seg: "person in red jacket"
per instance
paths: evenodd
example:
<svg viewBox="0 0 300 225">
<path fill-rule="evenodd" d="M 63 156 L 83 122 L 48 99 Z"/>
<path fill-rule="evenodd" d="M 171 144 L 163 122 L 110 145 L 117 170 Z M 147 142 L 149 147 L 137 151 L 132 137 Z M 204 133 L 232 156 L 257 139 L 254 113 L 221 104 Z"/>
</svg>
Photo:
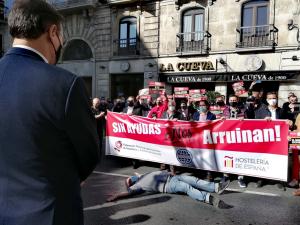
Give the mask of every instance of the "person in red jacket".
<svg viewBox="0 0 300 225">
<path fill-rule="evenodd" d="M 153 107 L 150 111 L 147 117 L 150 118 L 160 118 L 162 117 L 164 112 L 167 111 L 168 107 L 168 100 L 166 95 L 165 94 L 165 98 L 163 101 L 162 97 L 158 97 L 156 100 L 156 106 Z"/>
</svg>

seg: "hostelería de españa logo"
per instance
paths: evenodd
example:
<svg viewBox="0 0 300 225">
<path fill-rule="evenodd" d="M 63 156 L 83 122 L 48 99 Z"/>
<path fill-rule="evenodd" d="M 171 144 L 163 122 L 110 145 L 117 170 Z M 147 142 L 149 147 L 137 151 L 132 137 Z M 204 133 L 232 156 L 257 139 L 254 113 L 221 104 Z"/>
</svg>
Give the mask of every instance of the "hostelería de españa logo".
<svg viewBox="0 0 300 225">
<path fill-rule="evenodd" d="M 233 157 L 227 156 L 225 156 L 224 159 L 224 166 L 228 168 L 233 168 Z"/>
</svg>

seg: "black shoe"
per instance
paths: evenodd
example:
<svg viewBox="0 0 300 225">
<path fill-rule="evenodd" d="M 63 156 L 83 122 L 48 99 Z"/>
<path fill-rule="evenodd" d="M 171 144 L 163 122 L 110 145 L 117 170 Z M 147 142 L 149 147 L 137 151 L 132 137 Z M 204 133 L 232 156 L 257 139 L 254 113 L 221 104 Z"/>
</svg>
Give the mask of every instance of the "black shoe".
<svg viewBox="0 0 300 225">
<path fill-rule="evenodd" d="M 256 184 L 256 188 L 261 188 L 263 185 L 263 181 L 262 180 L 258 180 Z"/>
<path fill-rule="evenodd" d="M 139 166 L 139 161 L 138 160 L 134 160 L 132 161 L 133 167 L 133 169 L 137 169 Z"/>
<path fill-rule="evenodd" d="M 218 187 L 217 194 L 220 194 L 218 195 L 222 194 L 229 185 L 230 184 L 230 180 L 226 180 L 223 178 L 219 184 Z"/>
<path fill-rule="evenodd" d="M 282 183 L 277 183 L 276 186 L 277 188 L 283 191 L 287 190 L 286 189 Z"/>
<path fill-rule="evenodd" d="M 233 208 L 233 206 L 227 204 L 223 201 L 218 198 L 211 195 L 209 197 L 209 203 L 215 207 L 218 208 L 222 209 L 226 209 Z"/>
</svg>

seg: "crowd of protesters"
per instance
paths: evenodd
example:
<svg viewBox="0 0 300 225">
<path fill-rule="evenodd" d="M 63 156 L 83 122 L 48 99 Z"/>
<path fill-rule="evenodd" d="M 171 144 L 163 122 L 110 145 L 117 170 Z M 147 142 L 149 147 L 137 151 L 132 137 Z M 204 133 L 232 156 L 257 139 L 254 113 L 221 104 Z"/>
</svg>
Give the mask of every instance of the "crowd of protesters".
<svg viewBox="0 0 300 225">
<path fill-rule="evenodd" d="M 230 119 L 263 119 L 270 120 L 285 119 L 289 125 L 291 131 L 300 131 L 300 116 L 296 119 L 299 112 L 297 96 L 293 93 L 289 93 L 287 100 L 280 108 L 278 104 L 278 96 L 276 92 L 270 92 L 264 93 L 264 90 L 254 82 L 250 86 L 248 93 L 248 97 L 240 98 L 236 95 L 229 95 L 227 103 L 225 95 L 217 95 L 213 101 L 209 101 L 205 99 L 194 101 L 187 99 L 168 99 L 167 95 L 163 96 L 159 96 L 155 99 L 142 99 L 140 95 L 136 97 L 130 96 L 126 99 L 123 97 L 116 99 L 112 102 L 108 99 L 103 98 L 99 99 L 97 98 L 93 99 L 93 111 L 97 120 L 100 140 L 102 139 L 105 126 L 105 116 L 108 110 L 113 112 L 124 113 L 128 115 L 133 115 L 146 117 L 156 119 L 179 120 L 190 121 L 201 121 L 221 119 L 223 120 Z M 292 171 L 290 180 L 287 185 L 294 188 L 299 187 L 299 166 L 298 151 L 292 151 Z M 238 183 L 241 188 L 247 188 L 247 179 L 243 176 L 238 176 Z M 268 180 L 258 179 L 256 182 L 256 188 L 262 187 Z M 213 173 L 207 170 L 207 179 L 211 181 L 213 178 Z M 133 168 L 139 167 L 140 163 L 138 160 L 133 160 Z M 175 167 L 170 165 L 170 171 L 174 176 L 177 172 Z M 277 183 L 277 188 L 284 189 L 284 183 Z M 223 174 L 223 178 L 230 179 L 229 174 Z M 300 189 L 293 193 L 300 197 Z M 167 165 L 161 164 L 161 170 L 166 169 Z"/>
</svg>

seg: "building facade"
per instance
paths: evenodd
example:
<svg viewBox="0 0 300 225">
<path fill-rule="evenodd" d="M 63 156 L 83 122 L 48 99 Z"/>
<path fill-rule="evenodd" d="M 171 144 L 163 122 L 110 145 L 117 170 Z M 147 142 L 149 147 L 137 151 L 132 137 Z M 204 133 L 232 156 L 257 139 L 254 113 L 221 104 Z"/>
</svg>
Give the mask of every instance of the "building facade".
<svg viewBox="0 0 300 225">
<path fill-rule="evenodd" d="M 121 96 L 137 95 L 139 89 L 146 87 L 149 81 L 161 81 L 166 82 L 168 93 L 172 92 L 174 87 L 188 87 L 192 89 L 205 89 L 219 92 L 227 96 L 233 92 L 232 84 L 238 81 L 243 81 L 246 90 L 253 80 L 260 80 L 265 91 L 277 91 L 281 102 L 286 101 L 287 94 L 292 91 L 300 97 L 300 0 L 151 0 L 48 0 L 65 16 L 64 27 L 65 44 L 59 66 L 71 71 L 84 78 L 87 87 L 91 96 L 103 96 L 113 98 Z"/>
</svg>

